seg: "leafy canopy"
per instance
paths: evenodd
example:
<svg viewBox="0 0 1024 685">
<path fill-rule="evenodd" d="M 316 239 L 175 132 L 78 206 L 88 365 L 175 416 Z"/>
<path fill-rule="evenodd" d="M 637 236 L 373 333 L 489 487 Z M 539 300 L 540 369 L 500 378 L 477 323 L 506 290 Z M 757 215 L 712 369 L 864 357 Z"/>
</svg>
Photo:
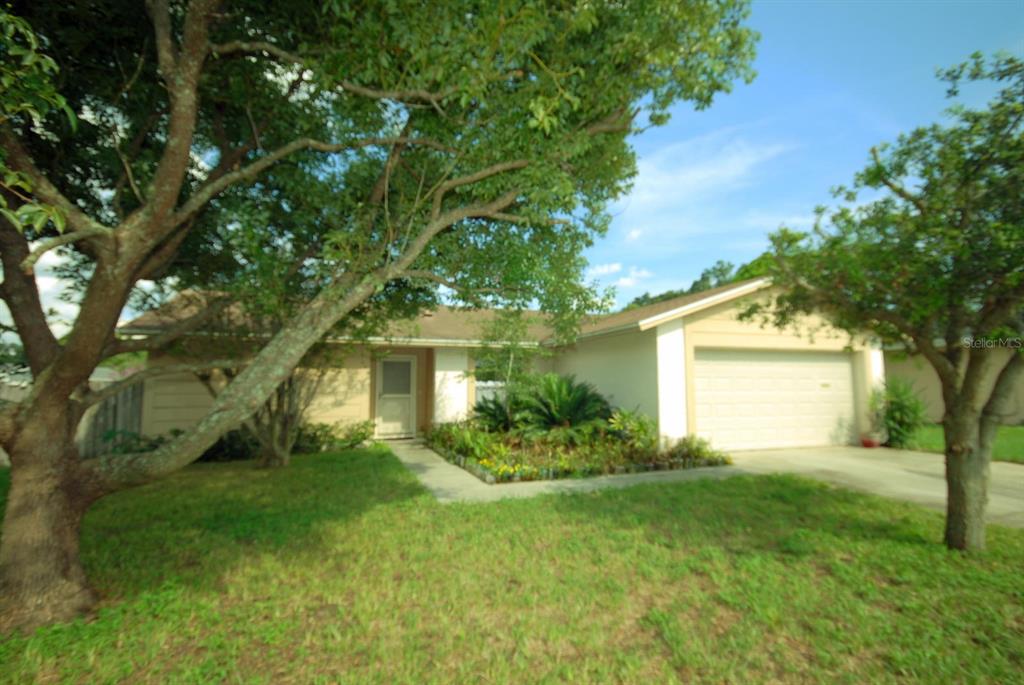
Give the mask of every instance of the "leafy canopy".
<svg viewBox="0 0 1024 685">
<path fill-rule="evenodd" d="M 835 325 L 853 333 L 868 332 L 886 342 L 906 344 L 912 351 L 933 352 L 934 340 L 942 340 L 951 361 L 963 347 L 963 338 L 978 339 L 1024 332 L 1020 307 L 1024 297 L 1024 60 L 1004 55 L 987 60 L 975 54 L 970 61 L 939 73 L 954 98 L 964 82 L 991 82 L 999 89 L 986 108 L 972 109 L 957 103 L 948 110 L 948 123 L 921 127 L 871 151 L 871 161 L 850 186 L 834 190 L 835 197 L 846 203 L 831 212 L 819 207 L 817 225 L 809 235 L 783 229 L 771 235 L 776 262 L 770 267 L 773 278 L 785 287 L 771 306 L 771 317 L 778 323 L 787 323 L 802 312 L 824 311 Z M 864 193 L 882 193 L 879 198 L 856 204 Z"/>
</svg>

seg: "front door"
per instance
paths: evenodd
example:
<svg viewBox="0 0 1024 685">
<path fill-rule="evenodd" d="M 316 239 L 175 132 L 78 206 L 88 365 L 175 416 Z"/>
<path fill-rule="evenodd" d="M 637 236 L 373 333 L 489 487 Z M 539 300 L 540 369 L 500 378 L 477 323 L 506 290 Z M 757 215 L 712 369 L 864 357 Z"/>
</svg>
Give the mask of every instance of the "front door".
<svg viewBox="0 0 1024 685">
<path fill-rule="evenodd" d="M 376 425 L 378 437 L 411 437 L 415 435 L 415 357 L 393 355 L 379 360 L 377 370 Z"/>
</svg>

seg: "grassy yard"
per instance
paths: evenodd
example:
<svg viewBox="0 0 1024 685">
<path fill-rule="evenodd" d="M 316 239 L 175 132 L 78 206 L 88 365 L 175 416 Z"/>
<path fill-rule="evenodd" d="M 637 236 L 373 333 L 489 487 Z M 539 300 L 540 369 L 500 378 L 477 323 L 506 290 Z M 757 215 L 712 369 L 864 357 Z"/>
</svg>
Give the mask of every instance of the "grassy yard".
<svg viewBox="0 0 1024 685">
<path fill-rule="evenodd" d="M 83 550 L 89 573 L 106 599 L 96 619 L 0 640 L 0 680 L 7 682 L 257 683 L 794 682 L 1019 682 L 1024 668 L 1024 531 L 990 528 L 990 553 L 976 558 L 948 552 L 939 544 L 943 520 L 934 512 L 790 477 L 738 478 L 484 504 L 438 505 L 386 450 L 363 450 L 300 458 L 284 472 L 270 473 L 242 464 L 198 464 L 164 481 L 102 501 L 86 519 Z"/>
<path fill-rule="evenodd" d="M 1019 425 L 1015 426 L 1001 426 L 998 430 L 992 456 L 993 460 L 1019 463 L 1024 464 L 1024 426 Z M 928 425 L 918 432 L 914 440 L 914 448 L 925 451 L 943 453 L 944 449 L 944 439 L 941 425 Z"/>
</svg>

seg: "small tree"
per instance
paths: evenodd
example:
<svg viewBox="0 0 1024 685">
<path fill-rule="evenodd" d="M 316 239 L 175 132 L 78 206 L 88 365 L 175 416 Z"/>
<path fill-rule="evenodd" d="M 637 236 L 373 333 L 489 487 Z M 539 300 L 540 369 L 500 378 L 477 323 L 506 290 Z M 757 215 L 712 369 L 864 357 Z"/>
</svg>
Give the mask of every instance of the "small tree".
<svg viewBox="0 0 1024 685">
<path fill-rule="evenodd" d="M 781 326 L 805 312 L 821 312 L 836 326 L 856 335 L 868 335 L 923 356 L 939 376 L 945 407 L 943 419 L 948 493 L 945 542 L 951 549 L 982 550 L 985 544 L 984 520 L 991 450 L 998 426 L 1008 412 L 1012 388 L 1024 378 L 1024 354 L 1019 348 L 1024 324 L 1024 61 L 1006 55 L 987 62 L 978 54 L 971 61 L 940 73 L 954 97 L 962 81 L 995 81 L 1000 89 L 987 108 L 976 110 L 957 105 L 948 110 L 950 123 L 919 128 L 871 151 L 871 164 L 856 176 L 852 188 L 838 188 L 835 196 L 851 204 L 829 214 L 819 208 L 819 220 L 810 236 L 783 229 L 771 236 L 776 259 L 770 274 L 782 289 L 762 311 Z M 881 191 L 884 196 L 858 206 L 853 204 L 862 190 Z"/>
</svg>

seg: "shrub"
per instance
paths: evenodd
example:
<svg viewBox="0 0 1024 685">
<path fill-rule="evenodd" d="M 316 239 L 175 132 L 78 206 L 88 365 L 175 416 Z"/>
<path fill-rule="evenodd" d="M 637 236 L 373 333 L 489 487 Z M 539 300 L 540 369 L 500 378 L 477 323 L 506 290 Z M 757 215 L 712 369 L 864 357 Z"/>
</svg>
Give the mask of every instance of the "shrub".
<svg viewBox="0 0 1024 685">
<path fill-rule="evenodd" d="M 723 452 L 712 447 L 707 439 L 691 434 L 677 441 L 665 451 L 665 456 L 671 461 L 683 461 L 687 466 L 716 465 L 731 464 L 731 459 Z"/>
<path fill-rule="evenodd" d="M 658 435 L 654 421 L 649 417 L 637 411 L 617 409 L 608 420 L 609 425 L 614 435 L 620 439 L 628 450 L 635 454 L 649 453 L 658 450 Z"/>
<path fill-rule="evenodd" d="M 360 445 L 373 436 L 375 426 L 373 420 L 368 420 L 346 424 L 336 423 L 332 424 L 324 423 L 304 423 L 300 428 L 293 450 L 297 453 L 315 453 L 333 450 L 342 450 L 351 449 Z"/>
<path fill-rule="evenodd" d="M 523 397 L 523 415 L 528 434 L 535 437 L 546 432 L 550 439 L 561 444 L 582 444 L 606 426 L 605 422 L 611 416 L 611 408 L 607 400 L 589 383 L 577 382 L 574 377 L 547 373 L 539 378 L 534 389 Z"/>
<path fill-rule="evenodd" d="M 336 438 L 332 448 L 338 450 L 351 449 L 360 446 L 373 437 L 375 430 L 375 424 L 373 420 L 366 420 L 364 421 L 350 423 L 340 428 L 336 434 Z"/>
<path fill-rule="evenodd" d="M 197 461 L 204 462 L 223 462 L 256 459 L 260 452 L 260 445 L 256 438 L 248 431 L 243 428 L 226 432 L 209 448 L 201 455 Z"/>
<path fill-rule="evenodd" d="M 104 451 L 115 454 L 126 454 L 153 451 L 181 432 L 173 430 L 169 435 L 146 436 L 132 431 L 114 430 L 107 430 L 101 437 L 104 447 Z"/>
<path fill-rule="evenodd" d="M 494 396 L 483 398 L 477 402 L 474 408 L 474 415 L 482 427 L 489 431 L 507 433 L 522 424 L 524 420 L 524 404 L 522 394 L 515 392 L 508 392 L 504 398 Z"/>
<path fill-rule="evenodd" d="M 501 444 L 499 437 L 484 430 L 472 421 L 457 422 L 438 424 L 428 431 L 425 437 L 427 444 L 444 452 L 452 452 L 460 456 L 478 460 L 490 455 L 497 445 Z"/>
<path fill-rule="evenodd" d="M 926 423 L 925 405 L 909 382 L 899 379 L 890 379 L 883 388 L 874 390 L 871 399 L 871 410 L 876 429 L 886 435 L 886 446 L 903 449 L 909 445 L 914 435 Z"/>
</svg>

